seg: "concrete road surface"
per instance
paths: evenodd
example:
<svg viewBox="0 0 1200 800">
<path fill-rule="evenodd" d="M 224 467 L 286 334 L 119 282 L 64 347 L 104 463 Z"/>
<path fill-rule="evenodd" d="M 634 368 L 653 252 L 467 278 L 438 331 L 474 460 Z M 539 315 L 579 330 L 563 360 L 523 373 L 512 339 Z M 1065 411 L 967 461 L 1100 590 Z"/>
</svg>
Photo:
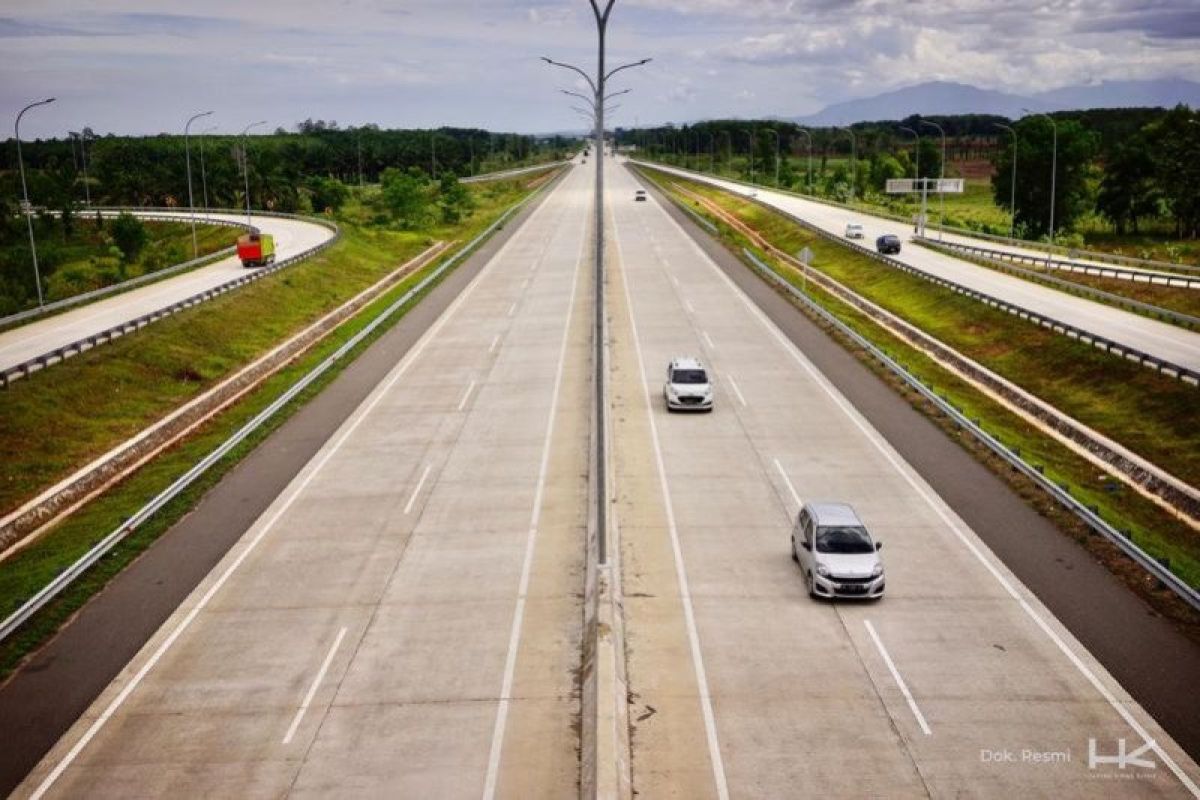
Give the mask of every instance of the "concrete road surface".
<svg viewBox="0 0 1200 800">
<path fill-rule="evenodd" d="M 169 306 L 190 296 L 222 284 L 247 272 L 237 257 L 232 256 L 200 268 L 35 321 L 0 333 L 0 370 L 4 370 L 61 347 L 143 315 Z M 332 237 L 334 231 L 315 223 L 278 217 L 252 217 L 250 223 L 275 236 L 278 261 L 311 249 Z M 229 220 L 245 223 L 245 215 L 212 213 L 197 215 L 197 219 Z M 241 231 L 229 228 L 230 245 Z M 188 212 L 179 212 L 180 221 L 190 220 Z M 156 216 L 168 213 L 155 211 Z"/>
<path fill-rule="evenodd" d="M 106 797 L 243 797 L 314 796 L 392 797 L 569 796 L 577 792 L 582 563 L 586 522 L 590 295 L 585 252 L 591 181 L 580 171 L 569 175 L 330 440 L 17 790 L 17 796 Z"/>
<path fill-rule="evenodd" d="M 609 183 L 615 260 L 610 286 L 616 491 L 624 580 L 634 789 L 640 797 L 1185 797 L 1196 793 L 1197 767 L 847 401 L 705 255 L 655 201 L 634 203 L 635 180 L 615 169 Z M 803 500 L 849 501 L 884 547 L 888 596 L 873 605 L 811 601 L 789 549 L 789 528 Z M 665 365 L 673 355 L 697 355 L 710 366 L 717 387 L 715 411 L 701 416 L 666 413 L 661 396 Z"/>
<path fill-rule="evenodd" d="M 660 165 L 648 165 L 661 170 L 711 184 L 741 195 L 755 192 L 757 200 L 791 214 L 838 236 L 843 236 L 847 222 L 858 222 L 864 226 L 864 238 L 860 243 L 871 249 L 877 237 L 888 233 L 898 235 L 904 244 L 901 253 L 892 257 L 930 273 L 985 293 L 1192 370 L 1200 370 L 1200 334 L 1075 296 L 909 243 L 913 226 L 855 211 L 850 211 L 766 189 L 751 189 L 742 184 Z M 936 230 L 929 228 L 926 235 L 937 238 Z"/>
</svg>

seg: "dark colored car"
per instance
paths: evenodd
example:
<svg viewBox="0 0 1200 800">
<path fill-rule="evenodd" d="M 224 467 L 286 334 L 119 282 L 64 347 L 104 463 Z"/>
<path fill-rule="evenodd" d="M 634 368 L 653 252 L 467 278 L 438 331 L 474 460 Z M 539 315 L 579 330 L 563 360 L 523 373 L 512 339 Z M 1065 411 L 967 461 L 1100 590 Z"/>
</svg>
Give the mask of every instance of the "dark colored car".
<svg viewBox="0 0 1200 800">
<path fill-rule="evenodd" d="M 901 250 L 901 241 L 896 235 L 886 234 L 877 238 L 876 243 L 877 251 L 882 254 L 898 254 Z"/>
</svg>

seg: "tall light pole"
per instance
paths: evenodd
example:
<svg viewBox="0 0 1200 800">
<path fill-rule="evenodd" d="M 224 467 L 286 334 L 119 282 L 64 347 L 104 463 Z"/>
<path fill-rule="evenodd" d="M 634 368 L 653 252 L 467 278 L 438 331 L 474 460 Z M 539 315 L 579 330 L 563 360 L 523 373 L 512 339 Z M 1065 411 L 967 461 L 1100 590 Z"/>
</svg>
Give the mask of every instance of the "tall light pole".
<svg viewBox="0 0 1200 800">
<path fill-rule="evenodd" d="M 839 127 L 835 126 L 835 129 L 844 131 L 848 133 L 850 137 L 852 146 L 851 163 L 852 177 L 850 199 L 850 204 L 854 203 L 856 187 L 856 163 L 857 159 L 856 152 L 856 138 L 852 130 L 847 127 Z"/>
<path fill-rule="evenodd" d="M 915 157 L 915 178 L 920 179 L 919 161 L 920 153 L 920 137 L 917 131 L 908 127 L 900 127 L 899 130 L 905 132 L 913 134 L 915 138 L 915 145 L 914 149 Z"/>
<path fill-rule="evenodd" d="M 780 137 L 777 129 L 772 128 L 768 129 L 768 133 L 775 135 L 775 145 L 774 183 L 776 188 L 779 188 L 779 178 L 780 166 L 779 162 L 780 152 Z"/>
<path fill-rule="evenodd" d="M 242 157 L 245 187 L 245 193 L 247 220 L 247 224 L 251 226 L 250 197 L 248 179 L 248 150 L 246 142 L 246 137 L 249 130 L 254 127 L 266 124 L 265 120 L 252 122 L 244 128 L 240 135 L 242 140 Z"/>
<path fill-rule="evenodd" d="M 1032 112 L 1028 109 L 1021 109 L 1028 114 L 1044 117 L 1051 123 L 1053 136 L 1052 155 L 1051 189 L 1050 200 L 1050 215 L 1049 238 L 1051 249 L 1054 244 L 1054 230 L 1057 167 L 1056 166 L 1057 144 L 1057 126 L 1055 120 L 1048 114 L 1037 112 Z"/>
<path fill-rule="evenodd" d="M 1015 239 L 1015 189 L 1017 169 L 1017 134 L 1015 128 L 999 123 L 993 123 L 994 127 L 1005 130 L 1012 134 L 1013 142 L 1013 152 L 1010 187 L 1010 239 Z"/>
<path fill-rule="evenodd" d="M 620 71 L 649 63 L 651 59 L 647 58 L 606 71 L 605 58 L 606 28 L 615 0 L 589 0 L 596 22 L 598 38 L 598 58 L 595 79 L 578 67 L 542 57 L 548 64 L 573 71 L 581 76 L 592 90 L 594 96 L 595 119 L 594 136 L 597 149 L 595 173 L 594 221 L 595 247 L 595 275 L 594 358 L 596 363 L 594 409 L 598 442 L 602 445 L 597 450 L 596 478 L 598 494 L 597 512 L 598 554 L 600 564 L 607 564 L 607 546 L 606 533 L 607 495 L 606 467 L 603 445 L 605 440 L 604 375 L 604 261 L 605 245 L 603 199 L 604 177 L 604 107 L 606 82 Z M 597 3 L 603 1 L 603 10 Z"/>
<path fill-rule="evenodd" d="M 202 197 L 204 210 L 207 216 L 209 209 L 206 180 L 206 170 L 204 150 L 204 143 L 206 134 L 217 129 L 218 126 L 210 126 L 200 131 L 200 156 L 202 179 Z"/>
<path fill-rule="evenodd" d="M 26 105 L 18 114 L 15 123 L 15 135 L 23 196 L 22 209 L 26 215 L 34 274 L 39 306 L 44 305 L 44 301 L 40 281 L 40 274 L 38 266 L 35 240 L 32 221 L 33 210 L 29 200 L 21 150 L 21 141 L 19 131 L 20 120 L 25 113 L 35 107 L 44 105 L 54 102 L 56 98 L 49 98 Z"/>
<path fill-rule="evenodd" d="M 813 192 L 812 185 L 812 157 L 813 141 L 811 132 L 803 128 L 799 128 L 799 132 L 805 135 L 807 142 L 807 177 L 808 191 L 811 196 Z"/>
<path fill-rule="evenodd" d="M 193 246 L 193 258 L 198 258 L 198 249 L 192 179 L 190 168 L 190 146 L 189 142 L 190 126 L 195 120 L 212 115 L 212 110 L 198 113 L 190 117 L 185 124 L 185 155 L 190 217 Z"/>
<path fill-rule="evenodd" d="M 742 131 L 746 133 L 748 138 L 749 154 L 749 166 L 750 182 L 754 183 L 754 163 L 753 159 L 754 137 L 752 130 L 747 128 Z"/>
<path fill-rule="evenodd" d="M 90 190 L 87 171 L 86 146 L 86 125 L 83 131 L 68 133 L 74 139 L 78 139 L 80 146 L 80 164 L 82 168 L 83 176 L 83 184 L 85 192 L 85 207 L 90 207 Z"/>
<path fill-rule="evenodd" d="M 944 219 L 944 197 L 945 193 L 941 184 L 945 174 L 946 152 L 946 135 L 942 127 L 936 123 L 924 120 L 920 120 L 919 124 L 929 126 L 938 130 L 941 135 L 942 142 L 941 159 L 939 178 L 939 240 L 943 239 Z"/>
</svg>

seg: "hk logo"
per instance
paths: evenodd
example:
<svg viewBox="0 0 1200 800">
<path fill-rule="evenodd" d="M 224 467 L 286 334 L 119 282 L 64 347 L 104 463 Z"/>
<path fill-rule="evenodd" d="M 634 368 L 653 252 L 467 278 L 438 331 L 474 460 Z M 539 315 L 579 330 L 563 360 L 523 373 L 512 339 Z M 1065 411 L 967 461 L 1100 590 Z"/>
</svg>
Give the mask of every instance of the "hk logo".
<svg viewBox="0 0 1200 800">
<path fill-rule="evenodd" d="M 1142 767 L 1149 769 L 1156 769 L 1156 763 L 1140 756 L 1153 749 L 1156 744 L 1151 740 L 1132 752 L 1126 752 L 1126 739 L 1118 739 L 1118 750 L 1116 755 L 1100 755 L 1097 751 L 1097 743 L 1095 738 L 1089 738 L 1088 763 L 1090 769 L 1094 769 L 1101 764 L 1115 764 L 1121 770 L 1131 766 Z"/>
</svg>

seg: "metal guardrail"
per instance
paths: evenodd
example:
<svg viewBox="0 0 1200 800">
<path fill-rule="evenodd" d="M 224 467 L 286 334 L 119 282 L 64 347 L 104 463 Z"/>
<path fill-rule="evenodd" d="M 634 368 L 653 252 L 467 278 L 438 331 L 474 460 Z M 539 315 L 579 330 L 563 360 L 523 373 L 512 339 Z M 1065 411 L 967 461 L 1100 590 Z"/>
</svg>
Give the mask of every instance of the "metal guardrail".
<svg viewBox="0 0 1200 800">
<path fill-rule="evenodd" d="M 872 355 L 877 360 L 954 421 L 997 455 L 1034 482 L 1091 528 L 1114 544 L 1139 565 L 1196 610 L 1200 610 L 1200 593 L 1143 550 L 1127 536 L 1106 521 L 1096 512 L 1075 498 L 1064 488 L 1051 480 L 933 391 L 878 347 L 795 287 L 747 248 L 743 248 L 743 253 L 764 277 L 787 292 Z"/>
<path fill-rule="evenodd" d="M 1066 280 L 1034 270 L 1003 263 L 1000 259 L 992 257 L 990 253 L 1005 255 L 1007 251 L 991 251 L 983 248 L 929 239 L 925 237 L 913 236 L 910 240 L 930 249 L 942 251 L 958 251 L 969 259 L 982 262 L 987 266 L 1035 282 L 1047 284 L 1066 292 L 1091 298 L 1122 307 L 1185 327 L 1200 327 L 1200 318 L 1180 312 L 1129 298 L 1122 295 Z M 1031 263 L 1045 263 L 1044 259 L 1033 258 Z M 1195 281 L 1195 286 L 1200 289 L 1200 281 Z"/>
<path fill-rule="evenodd" d="M 1072 254 L 1084 256 L 1090 260 L 1151 269 L 1163 269 L 1200 274 L 1200 265 L 1183 264 L 1131 257 L 1097 251 L 1075 249 L 1047 243 L 1018 239 L 965 228 L 946 226 L 943 231 L 966 237 L 982 239 L 1019 248 L 1038 248 L 1068 256 Z M 649 167 L 666 167 L 703 178 L 725 181 L 743 186 L 749 189 L 771 191 L 831 207 L 870 215 L 912 225 L 912 218 L 875 206 L 852 205 L 827 198 L 760 184 L 751 183 L 734 177 L 716 175 L 671 164 L 649 161 L 633 161 Z"/>
<path fill-rule="evenodd" d="M 505 170 L 460 178 L 459 182 L 465 184 L 498 180 L 530 173 L 544 171 L 566 165 L 570 161 L 555 161 L 509 170 Z"/>
<path fill-rule="evenodd" d="M 1058 270 L 1156 285 L 1200 289 L 1200 277 L 1096 265 L 1069 260 L 1062 260 L 1039 254 L 992 249 L 950 240 L 932 240 L 927 237 L 913 236 L 914 241 L 939 246 L 945 249 L 961 251 L 991 259 L 1042 265 L 1049 269 Z"/>
<path fill-rule="evenodd" d="M 50 602 L 120 543 L 313 383 L 397 312 L 439 279 L 448 270 L 472 251 L 524 205 L 541 192 L 535 192 L 512 206 L 470 242 L 396 300 L 334 352 L 298 380 L 279 397 L 169 486 L 157 495 L 23 604 L 0 624 L 0 641 L 6 640 L 38 611 Z"/>
<path fill-rule="evenodd" d="M 827 240 L 852 249 L 867 257 L 1020 318 L 1127 360 L 1134 361 L 1163 375 L 1174 378 L 1196 387 L 1200 387 L 1200 372 L 1174 363 L 1075 326 L 930 273 L 908 264 L 888 257 L 857 243 L 831 233 L 788 212 L 765 203 L 759 198 L 745 198 L 787 218 Z"/>
<path fill-rule="evenodd" d="M 118 293 L 177 274 L 212 261 L 220 260 L 236 253 L 236 246 L 231 246 L 214 252 L 118 283 L 96 289 L 4 317 L 0 317 L 0 328 L 4 328 L 12 324 L 35 318 L 77 305 L 84 304 L 111 294 Z M 202 224 L 239 228 L 251 232 L 258 232 L 256 227 L 231 221 L 205 220 Z M 179 222 L 179 216 L 147 215 L 138 214 L 138 219 Z"/>
<path fill-rule="evenodd" d="M 321 225 L 334 231 L 333 237 L 303 252 L 197 293 L 164 307 L 118 324 L 44 353 L 0 372 L 0 388 L 5 388 L 14 381 L 98 346 L 139 330 L 149 324 L 227 293 L 307 259 L 331 246 L 340 239 L 341 233 L 336 223 L 289 214 L 264 212 L 257 212 L 259 216 L 271 216 L 296 219 Z"/>
</svg>

